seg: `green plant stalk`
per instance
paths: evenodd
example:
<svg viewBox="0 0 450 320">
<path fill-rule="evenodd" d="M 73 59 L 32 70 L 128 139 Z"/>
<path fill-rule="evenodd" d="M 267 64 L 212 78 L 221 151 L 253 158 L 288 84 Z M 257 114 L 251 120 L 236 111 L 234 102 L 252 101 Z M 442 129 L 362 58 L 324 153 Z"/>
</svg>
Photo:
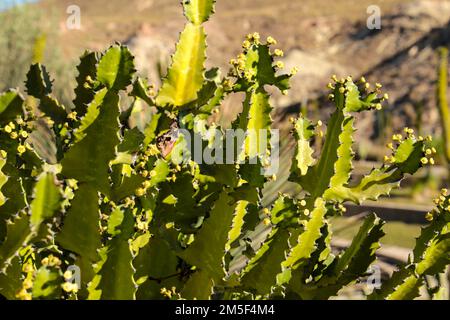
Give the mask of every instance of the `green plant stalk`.
<svg viewBox="0 0 450 320">
<path fill-rule="evenodd" d="M 438 50 L 439 63 L 438 68 L 437 100 L 438 108 L 441 116 L 441 120 L 444 140 L 444 146 L 445 158 L 449 167 L 450 165 L 450 112 L 448 104 L 447 96 L 448 80 L 448 49 L 443 47 Z"/>
</svg>

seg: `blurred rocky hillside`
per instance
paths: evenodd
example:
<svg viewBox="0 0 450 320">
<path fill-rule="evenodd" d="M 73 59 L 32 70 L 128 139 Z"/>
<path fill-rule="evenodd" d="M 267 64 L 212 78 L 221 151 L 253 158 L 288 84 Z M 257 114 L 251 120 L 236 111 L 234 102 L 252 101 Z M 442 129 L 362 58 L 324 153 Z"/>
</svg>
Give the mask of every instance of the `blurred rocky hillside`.
<svg viewBox="0 0 450 320">
<path fill-rule="evenodd" d="M 450 45 L 450 1 L 362 0 L 344 0 L 328 1 L 304 0 L 300 1 L 280 0 L 275 2 L 267 0 L 217 0 L 217 14 L 207 24 L 209 66 L 220 65 L 226 73 L 228 61 L 238 53 L 244 36 L 249 32 L 258 31 L 264 36 L 271 35 L 278 39 L 279 45 L 285 52 L 284 61 L 287 69 L 296 66 L 300 67 L 300 72 L 293 81 L 293 88 L 288 96 L 274 96 L 274 103 L 276 107 L 275 117 L 281 121 L 298 112 L 302 104 L 319 105 L 313 108 L 321 119 L 326 119 L 326 85 L 331 75 L 359 77 L 363 75 L 371 82 L 381 82 L 391 97 L 389 106 L 385 113 L 383 124 L 393 130 L 408 125 L 413 127 L 418 123 L 417 115 L 422 113 L 422 130 L 427 133 L 439 130 L 437 124 L 438 114 L 435 108 L 436 47 Z M 111 42 L 120 41 L 129 45 L 137 57 L 138 68 L 153 81 L 158 78 L 158 72 L 164 70 L 184 21 L 178 0 L 130 0 L 126 2 L 115 0 L 78 0 L 82 15 L 82 31 L 66 31 L 61 20 L 61 37 L 67 57 L 78 57 L 84 48 L 102 50 Z M 382 30 L 369 30 L 366 25 L 367 7 L 374 4 L 381 8 Z M 375 135 L 381 119 L 368 119 L 359 123 L 363 128 L 359 134 L 369 137 Z M 43 0 L 38 6 L 64 11 L 73 0 Z M 240 101 L 227 101 L 225 113 L 232 115 L 240 106 Z"/>
</svg>

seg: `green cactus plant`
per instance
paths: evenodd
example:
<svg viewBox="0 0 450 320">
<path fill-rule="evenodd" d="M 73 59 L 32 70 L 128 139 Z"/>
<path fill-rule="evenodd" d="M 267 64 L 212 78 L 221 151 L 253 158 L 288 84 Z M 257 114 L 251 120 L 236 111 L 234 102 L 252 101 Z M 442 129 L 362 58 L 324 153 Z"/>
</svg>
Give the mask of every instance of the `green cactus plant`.
<svg viewBox="0 0 450 320">
<path fill-rule="evenodd" d="M 183 2 L 187 23 L 176 47 L 172 63 L 156 97 L 145 80 L 135 76 L 133 57 L 126 47 L 116 44 L 103 53 L 86 52 L 80 59 L 74 108 L 63 107 L 52 95 L 52 83 L 44 66 L 33 64 L 27 76 L 26 91 L 34 100 L 39 112 L 32 112 L 24 97 L 13 89 L 0 96 L 0 294 L 7 299 L 246 299 L 276 298 L 323 299 L 337 295 L 342 288 L 363 277 L 375 259 L 384 223 L 374 215 L 369 215 L 349 248 L 337 254 L 331 250 L 330 217 L 343 214 L 346 201 L 357 203 L 389 194 L 405 176 L 432 162 L 426 139 L 415 136 L 410 129 L 394 137 L 392 152 L 382 167 L 376 168 L 359 181 L 351 180 L 355 113 L 380 109 L 387 96 L 381 93 L 379 84 L 373 91 L 365 80 L 333 79 L 330 97 L 336 108 L 328 123 L 324 144 L 318 157 L 310 142 L 319 132 L 319 125 L 302 116 L 293 120 L 296 151 L 293 157 L 290 180 L 305 190 L 301 199 L 281 194 L 270 207 L 262 207 L 262 192 L 266 183 L 277 177 L 264 171 L 276 147 L 261 133 L 272 128 L 269 87 L 275 87 L 285 94 L 295 70 L 288 74 L 282 74 L 283 63 L 275 61 L 281 50 L 270 49 L 277 42 L 270 36 L 264 43 L 258 33 L 250 34 L 243 44 L 243 52 L 232 61 L 228 76 L 222 77 L 218 69 L 205 70 L 206 36 L 203 25 L 214 11 L 214 0 L 192 0 Z M 370 298 L 414 298 L 426 275 L 437 275 L 449 261 L 448 250 L 449 196 L 443 195 L 433 220 L 418 239 L 413 259 Z M 223 129 L 207 120 L 213 113 L 220 112 L 220 105 L 225 95 L 242 92 L 245 96 L 241 113 L 230 127 L 247 133 L 243 139 L 226 135 L 218 138 L 210 134 Z M 192 151 L 187 143 L 190 132 L 200 135 L 202 152 L 222 139 L 226 141 L 225 155 L 230 151 L 232 162 L 204 163 L 178 156 Z M 37 123 L 47 126 L 53 137 L 52 158 L 32 138 Z M 148 110 L 148 122 L 140 128 L 130 124 L 134 108 Z M 268 236 L 256 243 L 251 234 L 262 227 L 268 230 Z M 120 98 L 127 93 L 133 100 L 129 107 Z"/>
</svg>

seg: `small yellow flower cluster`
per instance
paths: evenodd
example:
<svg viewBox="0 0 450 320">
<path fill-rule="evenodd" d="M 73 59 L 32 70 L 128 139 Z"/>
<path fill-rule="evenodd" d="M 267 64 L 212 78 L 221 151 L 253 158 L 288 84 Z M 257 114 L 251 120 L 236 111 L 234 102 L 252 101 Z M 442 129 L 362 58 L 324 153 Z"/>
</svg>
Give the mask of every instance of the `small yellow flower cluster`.
<svg viewBox="0 0 450 320">
<path fill-rule="evenodd" d="M 174 228 L 175 225 L 174 222 L 168 222 L 170 223 L 166 223 L 165 226 L 166 229 L 170 229 Z"/>
<path fill-rule="evenodd" d="M 164 288 L 161 289 L 160 292 L 163 296 L 168 298 L 171 299 L 174 297 L 181 298 L 181 297 L 176 291 L 176 287 L 172 287 L 170 290 L 164 287 Z"/>
<path fill-rule="evenodd" d="M 32 295 L 29 291 L 33 286 L 33 280 L 34 270 L 35 270 L 30 261 L 23 265 L 22 271 L 26 274 L 24 280 L 22 283 L 22 287 L 18 293 L 17 291 L 16 297 L 17 299 L 24 300 L 30 300 L 32 299 Z"/>
<path fill-rule="evenodd" d="M 77 284 L 76 283 L 68 282 L 64 282 L 61 286 L 64 291 L 68 293 L 76 293 L 78 290 L 79 289 Z"/>
<path fill-rule="evenodd" d="M 148 156 L 154 156 L 159 154 L 160 152 L 158 148 L 155 144 L 150 144 L 147 149 L 145 153 Z"/>
<path fill-rule="evenodd" d="M 139 188 L 135 190 L 135 195 L 138 197 L 142 197 L 146 194 L 146 190 L 143 188 Z"/>
<path fill-rule="evenodd" d="M 177 178 L 177 176 L 174 172 L 170 177 L 167 177 L 167 180 L 172 182 L 176 182 Z"/>
<path fill-rule="evenodd" d="M 268 45 L 276 45 L 277 43 L 277 42 L 272 36 L 268 36 L 266 41 Z"/>
<path fill-rule="evenodd" d="M 123 200 L 123 204 L 125 208 L 133 208 L 135 205 L 135 201 L 131 197 L 127 197 Z"/>
<path fill-rule="evenodd" d="M 144 178 L 150 180 L 145 180 L 139 188 L 135 190 L 135 195 L 139 197 L 144 196 L 147 192 L 147 190 L 151 187 L 151 183 L 150 179 L 156 176 L 157 172 L 154 170 L 148 171 L 147 164 L 150 158 L 160 154 L 158 147 L 154 144 L 150 144 L 145 151 L 140 153 L 137 157 L 136 161 L 135 170 Z"/>
<path fill-rule="evenodd" d="M 428 221 L 432 221 L 433 220 L 439 215 L 443 213 L 450 213 L 450 197 L 448 194 L 448 190 L 444 188 L 445 189 L 442 189 L 440 194 L 439 197 L 438 197 L 434 199 L 434 203 L 436 204 L 436 208 L 426 214 L 425 217 Z"/>
<path fill-rule="evenodd" d="M 345 213 L 347 211 L 346 207 L 342 204 L 338 204 L 337 207 L 337 211 L 343 213 Z"/>
<path fill-rule="evenodd" d="M 282 57 L 284 56 L 284 52 L 280 49 L 275 49 L 274 51 L 274 55 L 277 57 Z"/>
<path fill-rule="evenodd" d="M 137 217 L 136 222 L 136 226 L 139 231 L 144 232 L 148 231 L 148 222 L 146 221 L 141 217 Z"/>
<path fill-rule="evenodd" d="M 364 77 L 362 77 L 356 84 L 363 100 L 364 100 L 368 97 L 371 97 L 370 102 L 370 109 L 381 110 L 383 107 L 381 103 L 389 98 L 388 94 L 382 95 L 381 91 L 382 85 L 378 83 L 376 83 L 374 91 L 370 91 L 371 86 Z M 327 84 L 327 88 L 334 91 L 327 96 L 330 101 L 335 101 L 336 87 L 338 93 L 346 96 L 353 86 L 348 86 L 349 83 L 353 83 L 353 79 L 350 76 L 345 79 L 344 78 L 338 79 L 336 75 L 332 75 L 331 80 L 333 81 Z M 373 97 L 374 93 L 376 95 Z"/>
<path fill-rule="evenodd" d="M 229 60 L 232 67 L 229 73 L 229 76 L 246 79 L 248 81 L 252 81 L 256 75 L 256 70 L 252 67 L 247 65 L 247 55 L 250 49 L 255 48 L 261 45 L 261 36 L 257 32 L 247 35 L 246 40 L 244 41 L 242 46 L 245 52 L 239 54 L 236 58 Z M 284 52 L 280 49 L 276 49 L 270 54 L 274 57 L 284 57 Z M 277 41 L 273 37 L 269 36 L 266 41 L 266 46 L 276 45 Z M 281 61 L 276 61 L 273 67 L 279 69 L 283 69 L 285 64 Z M 294 75 L 298 72 L 298 68 L 293 68 L 290 75 Z M 224 87 L 230 89 L 232 88 L 232 86 L 224 83 Z"/>
<path fill-rule="evenodd" d="M 31 151 L 31 147 L 26 141 L 29 136 L 30 124 L 25 122 L 20 116 L 15 122 L 10 122 L 0 130 L 9 135 L 12 140 L 18 140 L 19 144 L 17 147 L 17 154 L 21 155 L 26 152 L 27 149 Z"/>
<path fill-rule="evenodd" d="M 95 83 L 95 82 L 90 75 L 88 75 L 85 80 L 85 84 L 84 82 L 83 87 L 86 89 L 92 89 L 94 87 Z"/>
<path fill-rule="evenodd" d="M 248 34 L 246 38 L 247 40 L 248 41 L 255 44 L 260 44 L 260 40 L 261 38 L 259 33 L 257 32 L 255 32 L 251 34 Z M 274 39 L 271 40 L 275 41 Z"/>
<path fill-rule="evenodd" d="M 263 224 L 266 226 L 270 226 L 271 224 L 271 212 L 268 208 L 264 208 L 263 211 L 263 213 L 265 217 L 263 221 Z"/>
<path fill-rule="evenodd" d="M 275 66 L 279 69 L 283 69 L 285 67 L 284 62 L 280 61 L 277 61 L 275 64 Z"/>
<path fill-rule="evenodd" d="M 62 263 L 60 259 L 57 257 L 51 254 L 49 256 L 43 259 L 42 260 L 41 262 L 43 266 L 53 267 L 57 267 L 61 266 Z"/>
<path fill-rule="evenodd" d="M 293 77 L 295 75 L 299 72 L 299 68 L 297 67 L 293 67 L 295 68 L 292 68 L 290 73 Z"/>
<path fill-rule="evenodd" d="M 67 115 L 67 118 L 74 121 L 78 120 L 77 119 L 77 112 L 75 111 L 72 112 Z"/>
<path fill-rule="evenodd" d="M 247 80 L 251 81 L 252 77 L 255 75 L 255 71 L 252 69 L 247 69 L 246 66 L 246 60 L 247 58 L 245 53 L 240 53 L 237 57 L 236 59 L 231 59 L 230 62 L 233 68 L 230 72 L 230 75 L 236 77 L 241 78 L 245 77 Z"/>
<path fill-rule="evenodd" d="M 385 146 L 391 150 L 393 155 L 384 157 L 384 162 L 388 164 L 392 164 L 396 162 L 395 156 L 394 156 L 396 149 L 402 143 L 407 139 L 411 140 L 414 142 L 420 141 L 424 141 L 431 142 L 433 137 L 429 136 L 425 137 L 420 136 L 416 137 L 413 129 L 407 127 L 403 129 L 405 136 L 402 134 L 394 134 L 392 137 L 392 141 Z M 422 157 L 420 161 L 421 161 L 422 165 L 428 165 L 426 164 L 434 165 L 435 161 L 432 155 L 435 155 L 437 151 L 434 147 L 426 148 L 424 157 Z"/>
<path fill-rule="evenodd" d="M 227 91 L 227 92 L 232 90 L 233 88 L 233 84 L 231 80 L 232 79 L 226 78 L 225 78 L 222 83 L 222 85 L 225 91 Z"/>
</svg>

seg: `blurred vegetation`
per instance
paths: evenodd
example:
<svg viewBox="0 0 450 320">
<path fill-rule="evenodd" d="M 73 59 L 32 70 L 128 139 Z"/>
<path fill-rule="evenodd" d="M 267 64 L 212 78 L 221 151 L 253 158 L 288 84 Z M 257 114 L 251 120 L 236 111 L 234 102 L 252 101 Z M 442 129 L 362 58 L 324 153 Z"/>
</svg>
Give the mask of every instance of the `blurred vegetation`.
<svg viewBox="0 0 450 320">
<path fill-rule="evenodd" d="M 388 221 L 384 227 L 385 235 L 382 241 L 382 244 L 411 249 L 414 248 L 416 238 L 420 235 L 421 225 L 415 224 L 408 224 L 396 221 Z M 340 217 L 332 219 L 333 233 L 336 237 L 344 239 L 352 239 L 357 233 L 363 223 L 363 219 L 358 219 Z"/>
<path fill-rule="evenodd" d="M 1 23 L 0 34 L 0 50 L 2 53 L 0 67 L 0 91 L 4 91 L 9 88 L 14 88 L 18 86 L 22 89 L 25 79 L 25 75 L 31 63 L 41 62 L 47 65 L 49 71 L 52 79 L 57 78 L 60 80 L 55 86 L 54 90 L 60 98 L 62 103 L 67 106 L 71 106 L 72 94 L 72 84 L 75 75 L 73 73 L 75 62 L 67 59 L 63 55 L 62 49 L 58 40 L 59 26 L 58 24 L 59 20 L 55 11 L 42 10 L 39 6 L 27 4 L 29 5 L 18 5 L 7 10 L 0 12 L 0 19 Z"/>
</svg>

